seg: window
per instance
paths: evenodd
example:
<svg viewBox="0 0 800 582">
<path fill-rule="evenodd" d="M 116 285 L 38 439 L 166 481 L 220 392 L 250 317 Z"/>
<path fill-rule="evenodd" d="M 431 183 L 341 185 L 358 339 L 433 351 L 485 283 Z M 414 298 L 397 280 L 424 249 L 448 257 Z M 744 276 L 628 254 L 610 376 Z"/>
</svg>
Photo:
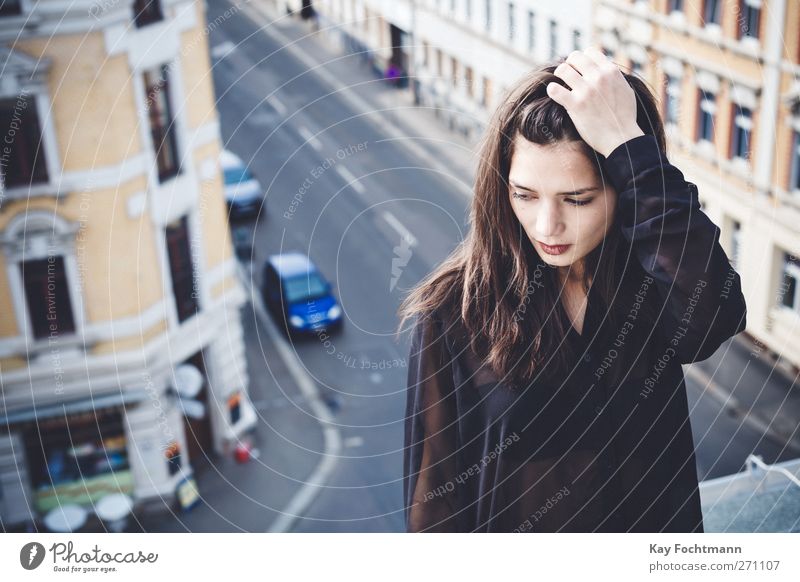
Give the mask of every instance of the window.
<svg viewBox="0 0 800 582">
<path fill-rule="evenodd" d="M 515 6 L 513 2 L 508 2 L 508 39 L 509 43 L 513 43 L 515 36 Z"/>
<path fill-rule="evenodd" d="M 144 78 L 146 93 L 146 102 L 153 145 L 156 155 L 159 181 L 163 182 L 179 173 L 176 131 L 176 127 L 170 101 L 170 91 L 167 66 L 163 65 L 157 69 L 144 72 Z"/>
<path fill-rule="evenodd" d="M 532 11 L 528 11 L 528 52 L 533 53 L 535 49 L 535 13 Z"/>
<path fill-rule="evenodd" d="M 283 291 L 286 303 L 291 304 L 297 303 L 303 301 L 310 301 L 325 296 L 329 290 L 328 286 L 317 273 L 310 273 L 310 274 L 289 278 L 283 282 Z"/>
<path fill-rule="evenodd" d="M 466 89 L 467 93 L 470 98 L 474 98 L 474 80 L 473 71 L 472 67 L 467 66 L 465 69 L 465 81 Z"/>
<path fill-rule="evenodd" d="M 0 154 L 0 171 L 5 188 L 28 186 L 49 181 L 41 132 L 35 97 L 22 95 L 17 98 L 0 100 L 0 128 L 3 138 L 2 156 Z"/>
<path fill-rule="evenodd" d="M 119 407 L 93 409 L 70 414 L 28 421 L 20 424 L 30 473 L 29 477 L 34 490 L 34 504 L 39 511 L 44 512 L 67 503 L 86 503 L 99 500 L 111 490 L 131 493 L 132 487 L 123 412 Z"/>
<path fill-rule="evenodd" d="M 442 79 L 443 73 L 443 53 L 440 49 L 436 49 L 437 65 L 437 76 Z"/>
<path fill-rule="evenodd" d="M 182 322 L 196 314 L 199 310 L 199 294 L 196 288 L 196 281 L 194 264 L 192 259 L 187 217 L 183 217 L 166 226 L 165 235 L 173 292 L 179 322 Z"/>
<path fill-rule="evenodd" d="M 487 33 L 491 33 L 492 27 L 492 0 L 485 0 L 485 30 Z"/>
<path fill-rule="evenodd" d="M 429 56 L 430 48 L 429 44 L 425 41 L 424 40 L 422 46 L 423 60 L 423 64 L 426 68 L 429 67 Z"/>
<path fill-rule="evenodd" d="M 582 49 L 581 34 L 580 30 L 575 29 L 572 36 L 573 38 L 573 50 L 578 51 Z"/>
<path fill-rule="evenodd" d="M 481 103 L 484 107 L 488 109 L 491 105 L 491 80 L 487 77 L 483 77 L 482 98 Z"/>
<path fill-rule="evenodd" d="M 458 83 L 458 76 L 459 72 L 458 63 L 457 59 L 455 57 L 451 57 L 451 82 L 453 87 L 457 87 Z"/>
<path fill-rule="evenodd" d="M 75 333 L 75 324 L 64 260 L 62 255 L 51 255 L 46 258 L 24 261 L 19 264 L 31 326 L 35 340 Z"/>
<path fill-rule="evenodd" d="M 163 20 L 163 15 L 160 0 L 134 0 L 133 6 L 134 16 L 134 21 L 137 28 L 139 28 Z"/>
<path fill-rule="evenodd" d="M 720 0 L 705 0 L 703 16 L 704 16 L 704 25 L 713 24 L 720 25 L 721 10 Z"/>
<path fill-rule="evenodd" d="M 782 274 L 782 280 L 778 294 L 782 306 L 793 310 L 797 312 L 800 312 L 800 274 L 800 259 L 794 255 L 784 252 Z"/>
<path fill-rule="evenodd" d="M 550 20 L 549 25 L 550 57 L 551 59 L 555 59 L 558 56 L 557 41 L 558 32 L 557 27 L 557 22 L 554 20 Z"/>
<path fill-rule="evenodd" d="M 668 75 L 666 76 L 665 99 L 665 110 L 664 114 L 665 122 L 669 124 L 673 124 L 677 125 L 679 123 L 680 107 L 680 97 L 681 93 L 680 80 L 676 77 Z"/>
<path fill-rule="evenodd" d="M 5 16 L 12 16 L 19 15 L 22 13 L 20 0 L 0 0 L 0 17 Z"/>
<path fill-rule="evenodd" d="M 684 7 L 683 4 L 683 0 L 669 0 L 668 5 L 668 13 L 677 12 L 682 12 Z"/>
<path fill-rule="evenodd" d="M 800 190 L 800 131 L 796 130 L 793 133 L 793 140 L 791 168 L 791 174 L 789 188 L 791 190 Z"/>
<path fill-rule="evenodd" d="M 465 0 L 465 13 L 466 19 L 468 22 L 472 20 L 472 0 Z"/>
<path fill-rule="evenodd" d="M 750 136 L 752 128 L 752 113 L 751 109 L 735 104 L 736 111 L 732 122 L 731 143 L 730 158 L 738 158 L 749 159 L 750 141 Z"/>
<path fill-rule="evenodd" d="M 732 228 L 731 241 L 731 264 L 737 271 L 739 267 L 739 260 L 741 248 L 741 223 L 733 219 L 731 223 Z"/>
<path fill-rule="evenodd" d="M 757 39 L 759 38 L 760 12 L 760 0 L 740 0 L 739 5 L 739 14 L 737 18 L 738 25 L 737 30 L 737 38 L 740 40 L 746 37 Z"/>
<path fill-rule="evenodd" d="M 716 109 L 715 98 L 716 96 L 712 93 L 702 89 L 698 89 L 700 95 L 698 111 L 697 141 L 705 140 L 711 142 L 714 140 L 714 116 Z"/>
</svg>

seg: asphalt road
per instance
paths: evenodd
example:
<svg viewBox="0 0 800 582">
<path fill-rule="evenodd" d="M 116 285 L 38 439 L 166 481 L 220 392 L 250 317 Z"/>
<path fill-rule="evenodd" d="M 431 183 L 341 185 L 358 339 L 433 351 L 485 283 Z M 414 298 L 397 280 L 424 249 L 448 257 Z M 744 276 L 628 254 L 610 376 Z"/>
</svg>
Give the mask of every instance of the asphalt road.
<svg viewBox="0 0 800 582">
<path fill-rule="evenodd" d="M 292 531 L 402 531 L 401 452 L 406 380 L 407 336 L 395 337 L 396 311 L 404 292 L 446 257 L 464 235 L 468 201 L 457 185 L 470 182 L 459 170 L 447 173 L 431 162 L 439 145 L 424 144 L 431 157 L 416 155 L 385 133 L 376 121 L 387 114 L 358 108 L 347 95 L 355 92 L 368 102 L 370 95 L 383 90 L 356 59 L 326 52 L 314 39 L 299 40 L 296 47 L 322 62 L 337 58 L 324 67 L 334 73 L 347 66 L 363 85 L 351 83 L 348 91 L 338 92 L 271 34 L 240 11 L 211 32 L 213 73 L 225 146 L 244 158 L 266 190 L 265 213 L 251 228 L 254 244 L 253 285 L 260 285 L 260 266 L 269 254 L 297 249 L 308 254 L 333 283 L 346 315 L 344 331 L 326 343 L 316 336 L 290 345 L 329 403 L 346 446 L 324 489 L 316 497 Z M 781 446 L 730 413 L 690 378 L 687 382 L 701 479 L 739 472 L 747 455 L 757 451 L 769 462 L 788 456 Z M 248 351 L 259 350 L 260 324 L 252 311 L 245 310 Z M 297 436 L 291 423 L 283 427 L 286 442 L 303 442 L 307 423 L 296 423 Z M 209 9 L 209 22 L 230 6 L 217 1 Z M 281 32 L 289 36 L 299 32 L 288 26 Z M 441 136 L 441 128 L 431 128 L 431 136 Z M 259 387 L 254 388 L 254 399 L 259 400 Z"/>
</svg>

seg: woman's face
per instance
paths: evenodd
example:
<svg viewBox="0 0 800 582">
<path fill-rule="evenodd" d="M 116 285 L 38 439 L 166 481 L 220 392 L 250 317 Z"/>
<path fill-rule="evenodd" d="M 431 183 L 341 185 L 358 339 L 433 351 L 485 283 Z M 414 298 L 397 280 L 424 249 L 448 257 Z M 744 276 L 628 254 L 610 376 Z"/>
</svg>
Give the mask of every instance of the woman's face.
<svg viewBox="0 0 800 582">
<path fill-rule="evenodd" d="M 573 267 L 575 276 L 582 272 L 582 259 L 601 243 L 612 224 L 616 206 L 617 194 L 610 184 L 604 184 L 596 168 L 576 142 L 559 142 L 553 145 L 538 145 L 517 134 L 509 174 L 509 193 L 512 209 L 538 254 L 545 263 L 555 267 Z M 546 245 L 569 245 L 565 248 L 550 249 Z"/>
</svg>

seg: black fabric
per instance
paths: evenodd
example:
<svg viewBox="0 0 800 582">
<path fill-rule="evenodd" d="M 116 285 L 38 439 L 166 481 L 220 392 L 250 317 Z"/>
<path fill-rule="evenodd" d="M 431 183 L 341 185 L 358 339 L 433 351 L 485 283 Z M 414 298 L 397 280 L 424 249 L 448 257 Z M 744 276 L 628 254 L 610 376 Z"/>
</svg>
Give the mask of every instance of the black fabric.
<svg viewBox="0 0 800 582">
<path fill-rule="evenodd" d="M 440 312 L 416 320 L 409 360 L 404 459 L 404 495 L 407 531 L 510 532 L 703 532 L 695 458 L 682 365 L 709 357 L 725 340 L 746 328 L 746 309 L 739 278 L 718 242 L 719 230 L 701 210 L 695 185 L 685 180 L 681 171 L 670 164 L 652 136 L 639 136 L 618 147 L 602 163 L 618 194 L 619 225 L 623 233 L 621 283 L 608 306 L 591 286 L 581 335 L 571 326 L 566 338 L 580 355 L 565 378 L 542 381 L 536 378 L 515 391 L 479 362 L 463 337 Z"/>
</svg>

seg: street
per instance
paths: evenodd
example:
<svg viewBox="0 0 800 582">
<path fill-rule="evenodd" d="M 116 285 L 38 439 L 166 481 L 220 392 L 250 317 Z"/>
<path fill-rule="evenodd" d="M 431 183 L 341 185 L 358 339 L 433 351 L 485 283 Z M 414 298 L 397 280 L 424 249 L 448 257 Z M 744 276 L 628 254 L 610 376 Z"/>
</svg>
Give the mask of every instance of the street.
<svg viewBox="0 0 800 582">
<path fill-rule="evenodd" d="M 408 136 L 416 144 L 411 149 L 384 131 L 382 125 L 398 116 L 415 116 L 401 107 L 390 116 L 381 111 L 378 96 L 391 92 L 354 57 L 343 56 L 317 38 L 300 36 L 303 28 L 297 21 L 273 28 L 250 7 L 232 15 L 210 33 L 212 64 L 224 146 L 241 156 L 266 190 L 266 203 L 259 220 L 248 223 L 255 252 L 251 263 L 241 265 L 252 301 L 242 311 L 252 399 L 261 417 L 255 436 L 259 457 L 240 467 L 228 459 L 193 460 L 204 504 L 186 515 L 156 517 L 145 525 L 149 531 L 268 531 L 327 454 L 323 427 L 274 343 L 283 340 L 329 411 L 340 448 L 321 486 L 314 486 L 301 515 L 287 521 L 290 532 L 403 532 L 402 456 L 408 348 L 407 333 L 395 338 L 396 310 L 405 292 L 441 262 L 464 236 L 472 175 L 461 172 L 473 159 L 458 138 L 449 143 L 446 127 L 430 126 L 430 136 Z M 291 341 L 276 338 L 255 301 L 261 285 L 261 267 L 268 255 L 293 250 L 307 253 L 334 285 L 346 318 L 342 334 Z M 771 463 L 799 456 L 728 409 L 690 374 L 687 383 L 700 480 L 739 472 L 747 455 L 755 452 Z M 350 87 L 341 92 L 295 55 L 300 51 L 321 63 L 326 72 Z M 462 158 L 464 165 L 442 172 L 443 151 Z M 232 4 L 209 2 L 208 21 L 220 17 Z M 714 359 L 714 366 L 728 366 L 724 359 L 743 357 L 735 349 Z M 372 110 L 359 110 L 350 94 L 374 106 Z M 289 48 L 275 34 L 276 30 L 298 41 Z"/>
</svg>

